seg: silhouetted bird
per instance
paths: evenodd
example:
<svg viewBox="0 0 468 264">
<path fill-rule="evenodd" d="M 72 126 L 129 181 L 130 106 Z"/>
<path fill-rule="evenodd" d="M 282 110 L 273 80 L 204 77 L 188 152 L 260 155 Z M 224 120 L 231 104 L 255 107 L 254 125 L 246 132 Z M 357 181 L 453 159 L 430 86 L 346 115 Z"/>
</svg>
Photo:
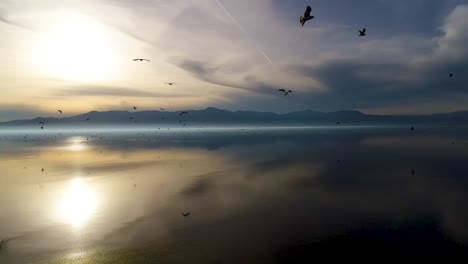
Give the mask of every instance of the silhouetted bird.
<svg viewBox="0 0 468 264">
<path fill-rule="evenodd" d="M 135 58 L 137 59 L 133 59 L 133 61 L 142 61 L 140 62 L 145 61 L 150 62 L 150 60 L 141 58 Z"/>
<path fill-rule="evenodd" d="M 451 73 L 450 72 L 449 77 L 453 77 L 455 76 Z"/>
<path fill-rule="evenodd" d="M 89 121 L 90 119 L 91 118 L 86 118 L 86 121 Z"/>
<path fill-rule="evenodd" d="M 42 127 L 41 125 L 41 129 L 44 129 L 43 125 Z"/>
<path fill-rule="evenodd" d="M 134 108 L 132 109 L 137 110 L 137 107 L 135 106 L 132 107 Z"/>
<path fill-rule="evenodd" d="M 415 171 L 413 169 L 411 172 L 412 175 L 415 175 Z"/>
<path fill-rule="evenodd" d="M 160 110 L 165 111 L 165 109 L 164 108 L 160 108 Z"/>
<path fill-rule="evenodd" d="M 184 114 L 188 114 L 188 112 L 184 112 L 186 111 L 182 112 L 178 115 L 181 116 Z"/>
<path fill-rule="evenodd" d="M 187 213 L 182 212 L 181 214 L 185 217 L 187 217 L 192 213 L 190 212 L 185 212 Z"/>
<path fill-rule="evenodd" d="M 134 118 L 132 117 L 128 118 L 131 120 Z"/>
<path fill-rule="evenodd" d="M 340 122 L 336 122 L 336 124 L 340 125 Z"/>
<path fill-rule="evenodd" d="M 361 29 L 363 30 L 357 30 L 359 31 L 359 35 L 360 37 L 365 36 L 366 36 L 366 28 Z"/>
<path fill-rule="evenodd" d="M 63 113 L 62 110 L 57 110 L 61 115 Z"/>
<path fill-rule="evenodd" d="M 27 135 L 23 137 L 25 138 L 23 139 L 25 139 L 29 136 Z"/>
<path fill-rule="evenodd" d="M 277 91 L 283 92 L 286 97 L 289 93 L 292 93 L 292 90 L 285 91 L 287 90 L 284 89 L 280 89 Z"/>
<path fill-rule="evenodd" d="M 167 82 L 164 84 L 167 84 L 171 86 L 177 83 L 171 82 Z"/>
<path fill-rule="evenodd" d="M 44 172 L 44 168 L 42 168 L 42 172 Z"/>
<path fill-rule="evenodd" d="M 300 17 L 300 20 L 299 20 L 302 26 L 309 20 L 313 19 L 315 17 L 310 15 L 310 14 L 312 10 L 313 9 L 309 6 L 307 6 L 306 10 L 303 16 Z"/>
<path fill-rule="evenodd" d="M 414 131 L 415 129 L 413 125 L 410 130 Z"/>
</svg>

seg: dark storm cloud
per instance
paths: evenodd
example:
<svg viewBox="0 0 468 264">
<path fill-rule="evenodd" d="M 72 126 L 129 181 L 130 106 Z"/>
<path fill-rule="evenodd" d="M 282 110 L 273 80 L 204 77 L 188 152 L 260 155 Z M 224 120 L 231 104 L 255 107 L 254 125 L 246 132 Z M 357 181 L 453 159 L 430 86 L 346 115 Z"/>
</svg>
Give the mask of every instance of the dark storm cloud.
<svg viewBox="0 0 468 264">
<path fill-rule="evenodd" d="M 180 68 L 190 73 L 190 74 L 198 79 L 205 81 L 212 84 L 230 87 L 233 88 L 250 91 L 255 93 L 264 94 L 271 94 L 271 92 L 283 87 L 269 85 L 261 81 L 254 75 L 249 75 L 243 78 L 239 78 L 237 82 L 224 79 L 221 75 L 217 74 L 222 67 L 220 66 L 207 66 L 205 62 L 194 60 L 176 60 L 172 62 Z"/>
<path fill-rule="evenodd" d="M 360 53 L 353 56 L 337 54 L 334 59 L 325 59 L 307 63 L 295 63 L 280 66 L 286 78 L 297 78 L 305 82 L 312 79 L 325 88 L 324 91 L 312 84 L 306 89 L 297 89 L 289 99 L 314 109 L 326 110 L 349 109 L 365 109 L 416 104 L 444 104 L 449 105 L 453 102 L 460 102 L 468 98 L 468 73 L 468 49 L 465 45 L 468 41 L 468 5 L 459 5 L 451 9 L 447 15 L 442 11 L 455 5 L 442 4 L 431 1 L 430 7 L 424 6 L 424 9 L 435 9 L 447 16 L 439 20 L 432 17 L 424 17 L 425 22 L 431 19 L 437 21 L 439 26 L 432 28 L 438 31 L 437 35 L 416 39 L 409 38 L 389 39 L 383 36 L 363 41 Z M 212 83 L 250 91 L 260 94 L 273 94 L 280 87 L 272 82 L 264 82 L 254 73 L 245 74 L 234 82 L 223 79 L 223 67 L 207 68 L 208 62 L 189 60 L 181 60 L 176 65 L 202 80 Z M 252 98 L 237 96 L 234 100 L 239 105 L 269 106 L 285 99 L 278 97 L 277 102 L 268 101 L 258 102 L 258 98 Z M 393 3 L 381 0 L 370 5 L 389 6 L 398 10 L 402 2 Z M 409 8 L 415 8 L 423 3 L 410 3 Z M 449 78 L 448 73 L 453 73 L 456 78 Z M 418 52 L 418 47 L 422 47 Z"/>
<path fill-rule="evenodd" d="M 465 84 L 468 79 L 462 75 L 453 80 L 448 78 L 448 73 L 457 68 L 456 72 L 468 72 L 468 63 L 462 63 L 455 65 L 434 65 L 424 70 L 409 66 L 403 63 L 396 64 L 392 63 L 386 64 L 365 64 L 353 59 L 349 61 L 330 61 L 317 67 L 309 66 L 294 66 L 297 71 L 307 76 L 314 76 L 330 90 L 324 94 L 304 93 L 301 98 L 314 104 L 323 107 L 330 104 L 336 104 L 346 108 L 366 108 L 390 105 L 401 103 L 414 103 L 438 100 L 442 98 L 449 98 L 460 94 L 467 95 L 468 89 Z M 419 79 L 408 81 L 395 79 L 392 75 L 404 75 L 414 75 Z M 388 75 L 380 76 L 381 72 L 388 72 Z"/>
<path fill-rule="evenodd" d="M 304 11 L 305 5 L 310 4 L 316 17 L 316 23 L 329 23 L 347 25 L 355 29 L 366 26 L 373 32 L 372 34 L 384 35 L 408 33 L 414 34 L 432 36 L 437 30 L 437 28 L 445 18 L 457 4 L 468 3 L 468 1 L 449 0 L 445 1 L 435 0 L 368 0 L 346 1 L 339 0 L 321 1 L 291 1 L 273 0 L 272 2 L 278 12 L 277 16 L 289 21 L 291 16 L 297 17 Z"/>
</svg>

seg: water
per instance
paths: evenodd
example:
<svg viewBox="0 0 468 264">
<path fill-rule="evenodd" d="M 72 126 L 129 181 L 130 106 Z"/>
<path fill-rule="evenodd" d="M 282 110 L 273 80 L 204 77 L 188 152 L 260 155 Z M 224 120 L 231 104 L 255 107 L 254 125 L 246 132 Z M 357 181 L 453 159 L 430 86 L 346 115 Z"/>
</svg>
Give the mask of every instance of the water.
<svg viewBox="0 0 468 264">
<path fill-rule="evenodd" d="M 0 250 L 0 263 L 172 263 L 308 263 L 323 255 L 332 258 L 341 255 L 363 257 L 373 252 L 381 256 L 415 254 L 426 255 L 466 255 L 468 243 L 468 193 L 468 127 L 418 127 L 413 132 L 407 127 L 387 127 L 248 128 L 164 130 L 142 128 L 137 130 L 61 131 L 0 131 L 0 238 L 9 237 Z M 181 216 L 181 212 L 191 212 L 188 217 Z"/>
</svg>

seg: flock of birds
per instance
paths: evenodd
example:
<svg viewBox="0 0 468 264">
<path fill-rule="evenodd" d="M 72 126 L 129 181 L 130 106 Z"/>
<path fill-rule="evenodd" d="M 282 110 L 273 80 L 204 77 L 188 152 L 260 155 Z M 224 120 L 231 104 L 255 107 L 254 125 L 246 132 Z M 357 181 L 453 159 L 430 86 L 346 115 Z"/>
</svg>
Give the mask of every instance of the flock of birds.
<svg viewBox="0 0 468 264">
<path fill-rule="evenodd" d="M 310 6 L 307 6 L 303 16 L 300 16 L 299 21 L 302 27 L 305 25 L 307 21 L 314 19 L 315 17 L 311 15 L 312 9 Z M 0 252 L 4 246 L 8 242 L 9 238 L 3 238 L 5 239 L 0 240 Z M 363 30 L 358 30 L 358 36 L 363 37 L 367 36 L 366 28 L 361 29 Z M 133 61 L 136 62 L 151 62 L 151 60 L 144 58 L 134 58 Z M 279 93 L 280 91 L 285 96 L 293 92 L 292 90 L 288 89 L 289 90 L 283 89 L 278 89 Z M 186 212 L 181 212 L 181 214 L 184 218 L 190 216 L 191 212 L 190 211 Z M 41 129 L 44 129 L 45 124 L 42 120 L 39 124 Z M 176 84 L 175 82 L 165 82 L 166 85 L 172 86 Z M 180 117 L 184 115 L 188 114 L 187 110 L 179 113 Z M 63 114 L 63 112 L 60 108 L 56 111 L 60 114 Z M 455 74 L 451 73 L 447 77 L 453 78 Z M 415 171 L 414 169 L 410 171 L 412 175 L 415 175 Z M 413 131 L 415 130 L 414 126 L 411 126 L 410 130 Z M 133 110 L 137 110 L 138 108 L 137 106 L 133 106 Z M 160 108 L 161 112 L 166 110 L 164 108 Z M 341 124 L 341 122 L 336 122 L 337 126 Z M 90 120 L 90 118 L 86 118 L 86 122 Z M 27 135 L 23 137 L 25 139 L 29 136 Z M 337 160 L 338 163 L 341 163 L 341 160 Z M 133 120 L 133 116 L 128 119 Z M 44 168 L 42 168 L 41 171 L 44 172 Z M 136 184 L 133 185 L 136 187 Z M 451 143 L 454 144 L 454 142 Z M 138 121 L 133 121 L 136 122 Z"/>
<path fill-rule="evenodd" d="M 311 20 L 315 18 L 315 17 L 311 15 L 312 10 L 311 6 L 307 6 L 305 11 L 304 13 L 299 19 L 301 26 L 304 26 L 306 22 Z M 278 89 L 278 92 L 280 92 L 285 96 L 286 96 L 292 93 L 293 91 L 289 89 L 288 90 L 284 89 Z M 358 30 L 359 33 L 358 36 L 361 37 L 367 36 L 367 32 L 366 28 L 361 29 L 363 30 Z M 151 62 L 151 60 L 144 58 L 134 58 L 133 61 L 138 62 Z M 176 84 L 175 82 L 165 82 L 165 84 L 172 86 Z M 41 129 L 44 129 L 44 123 L 40 121 Z M 449 76 L 450 78 L 454 77 L 454 73 L 450 73 Z M 185 114 L 189 114 L 186 112 L 181 112 L 180 115 L 181 116 Z M 133 106 L 133 109 L 135 110 L 139 109 L 135 106 Z M 341 124 L 341 122 L 336 122 L 337 126 Z M 62 110 L 58 110 L 59 113 L 62 114 Z M 163 111 L 165 111 L 165 109 L 163 108 L 159 108 Z M 91 119 L 87 118 L 86 120 L 87 122 Z M 414 127 L 411 127 L 411 130 L 414 130 Z M 133 120 L 133 117 L 131 117 L 130 120 Z M 134 123 L 138 122 L 135 119 Z M 161 119 L 165 119 L 164 117 Z M 181 121 L 178 123 L 182 123 Z M 186 126 L 186 124 L 183 125 Z"/>
</svg>

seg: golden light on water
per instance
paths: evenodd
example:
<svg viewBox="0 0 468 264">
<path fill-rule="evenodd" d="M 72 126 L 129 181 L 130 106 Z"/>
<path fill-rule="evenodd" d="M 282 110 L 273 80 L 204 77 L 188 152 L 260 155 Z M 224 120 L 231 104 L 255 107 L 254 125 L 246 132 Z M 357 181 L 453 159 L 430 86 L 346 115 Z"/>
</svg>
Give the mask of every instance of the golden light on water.
<svg viewBox="0 0 468 264">
<path fill-rule="evenodd" d="M 77 152 L 82 151 L 87 149 L 87 145 L 84 143 L 85 139 L 81 137 L 73 137 L 68 140 L 66 148 L 67 150 Z"/>
<path fill-rule="evenodd" d="M 91 219 L 97 207 L 97 203 L 98 203 L 96 194 L 81 178 L 76 178 L 71 182 L 69 187 L 65 191 L 60 201 L 59 206 L 59 216 L 61 221 L 65 223 L 73 225 L 75 227 L 80 227 L 84 224 Z"/>
</svg>

